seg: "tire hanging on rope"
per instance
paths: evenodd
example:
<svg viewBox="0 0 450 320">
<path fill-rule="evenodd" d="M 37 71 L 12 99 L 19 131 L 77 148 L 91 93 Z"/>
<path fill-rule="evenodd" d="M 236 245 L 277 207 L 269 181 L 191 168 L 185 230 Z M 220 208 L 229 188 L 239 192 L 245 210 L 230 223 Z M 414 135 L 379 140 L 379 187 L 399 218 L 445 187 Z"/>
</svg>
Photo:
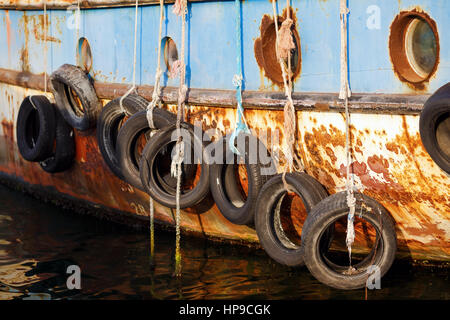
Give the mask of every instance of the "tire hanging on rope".
<svg viewBox="0 0 450 320">
<path fill-rule="evenodd" d="M 28 161 L 34 161 L 38 162 L 46 159 L 51 156 L 55 138 L 56 124 L 55 111 L 53 106 L 45 95 L 38 95 L 36 96 L 29 96 L 25 98 L 21 104 L 17 118 L 16 133 L 18 149 L 23 158 Z"/>
<path fill-rule="evenodd" d="M 220 162 L 211 166 L 210 183 L 210 187 L 213 198 L 222 215 L 234 224 L 253 224 L 257 197 L 261 188 L 270 176 L 265 174 L 264 167 L 271 166 L 273 162 L 263 165 L 259 155 L 268 155 L 268 151 L 259 139 L 252 135 L 245 119 L 242 103 L 242 85 L 243 81 L 242 66 L 242 50 L 241 9 L 241 0 L 235 0 L 235 12 L 236 20 L 235 24 L 236 36 L 236 54 L 237 68 L 236 73 L 233 78 L 233 84 L 236 88 L 236 99 L 237 103 L 236 114 L 236 126 L 231 135 L 219 140 L 216 144 L 221 155 L 215 155 L 221 158 Z M 244 165 L 247 172 L 247 182 L 248 188 L 246 193 L 244 190 L 239 171 L 239 162 Z M 233 159 L 232 163 L 228 163 L 227 159 Z M 254 154 L 249 153 L 256 153 L 256 159 Z"/>
<path fill-rule="evenodd" d="M 355 206 L 358 218 L 365 227 L 374 230 L 375 238 L 370 252 L 350 269 L 344 263 L 340 263 L 333 253 L 329 254 L 328 248 L 323 245 L 326 232 L 329 228 L 339 224 L 343 220 L 348 219 L 349 206 L 347 192 L 343 191 L 328 197 L 315 206 L 306 220 L 303 228 L 301 240 L 304 247 L 304 257 L 307 268 L 316 279 L 325 284 L 334 288 L 348 290 L 366 287 L 368 277 L 374 272 L 379 272 L 380 279 L 388 271 L 394 261 L 397 247 L 394 221 L 385 208 L 375 200 L 363 194 L 357 193 L 358 200 Z M 367 231 L 365 237 L 372 231 Z"/>
<path fill-rule="evenodd" d="M 283 174 L 278 174 L 265 183 L 258 196 L 257 201 L 256 210 L 258 214 L 255 217 L 255 227 L 258 237 L 263 248 L 270 257 L 279 263 L 290 266 L 299 266 L 304 264 L 304 249 L 303 242 L 300 243 L 300 231 L 302 237 L 304 232 L 304 227 L 298 232 L 299 222 L 305 215 L 309 215 L 313 207 L 322 200 L 327 197 L 327 192 L 319 182 L 305 173 L 293 172 L 295 173 L 286 173 L 283 181 Z M 326 232 L 326 239 L 331 239 L 333 229 L 329 228 Z M 297 202 L 294 195 L 301 199 L 301 203 Z M 291 212 L 292 206 L 296 211 L 295 216 Z M 288 185 L 289 191 L 286 190 L 286 184 Z M 328 247 L 329 241 L 324 244 Z"/>
<path fill-rule="evenodd" d="M 140 96 L 133 94 L 128 95 L 124 100 L 123 98 L 122 107 L 120 105 L 121 98 L 114 99 L 107 103 L 103 108 L 98 119 L 97 128 L 97 140 L 99 148 L 105 162 L 111 171 L 120 179 L 125 180 L 117 154 L 117 145 L 119 131 L 124 122 L 125 118 L 133 115 L 140 111 L 144 111 L 148 103 L 148 101 Z"/>
<path fill-rule="evenodd" d="M 354 185 L 353 176 L 350 175 L 350 168 L 352 160 L 350 141 L 350 115 L 348 105 L 348 100 L 351 96 L 351 91 L 349 85 L 348 60 L 347 49 L 348 45 L 347 30 L 347 22 L 349 11 L 347 4 L 347 0 L 340 0 L 340 33 L 341 37 L 340 56 L 340 76 L 341 84 L 339 98 L 344 100 L 345 108 L 346 134 L 346 182 L 347 204 L 349 208 L 347 223 L 347 228 L 346 243 L 349 255 L 349 271 L 352 271 L 352 262 L 351 258 L 352 250 L 352 245 L 354 242 L 355 237 L 354 226 L 354 218 L 356 202 L 356 198 L 354 196 Z"/>
</svg>

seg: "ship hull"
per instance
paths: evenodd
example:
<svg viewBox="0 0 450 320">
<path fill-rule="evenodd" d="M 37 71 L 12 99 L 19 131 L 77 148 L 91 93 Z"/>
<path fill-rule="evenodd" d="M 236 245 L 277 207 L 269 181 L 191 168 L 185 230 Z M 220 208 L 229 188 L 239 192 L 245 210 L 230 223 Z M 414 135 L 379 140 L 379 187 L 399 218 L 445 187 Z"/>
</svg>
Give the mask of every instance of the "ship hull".
<svg viewBox="0 0 450 320">
<path fill-rule="evenodd" d="M 355 181 L 361 192 L 374 198 L 386 208 L 395 220 L 398 243 L 398 256 L 419 260 L 450 261 L 450 177 L 434 163 L 422 144 L 419 132 L 419 117 L 425 101 L 448 78 L 449 68 L 444 68 L 424 87 L 417 88 L 406 85 L 396 78 L 391 65 L 386 71 L 383 65 L 387 61 L 378 61 L 380 70 L 374 73 L 355 62 L 351 67 L 360 67 L 364 72 L 353 71 L 355 95 L 350 101 L 351 119 L 351 140 Z M 0 177 L 4 180 L 48 200 L 64 203 L 81 211 L 87 211 L 129 224 L 148 224 L 149 208 L 149 196 L 117 178 L 108 168 L 99 151 L 95 129 L 88 132 L 76 132 L 76 158 L 72 168 L 62 173 L 48 174 L 37 163 L 27 162 L 21 156 L 17 147 L 16 127 L 18 110 L 23 99 L 28 95 L 45 94 L 53 102 L 53 96 L 44 90 L 42 51 L 42 10 L 38 5 L 30 11 L 1 11 L 4 48 L 0 54 L 4 57 L 0 66 Z M 338 42 L 325 50 L 308 65 L 308 52 L 303 53 L 301 73 L 294 83 L 297 130 L 296 152 L 303 160 L 306 172 L 318 180 L 331 195 L 345 189 L 345 121 L 343 105 L 337 96 L 339 88 L 337 68 L 331 63 L 338 63 Z M 191 48 L 190 73 L 189 118 L 189 122 L 201 121 L 204 130 L 216 128 L 224 135 L 235 127 L 235 102 L 228 61 L 216 71 L 230 74 L 213 76 L 211 67 L 218 64 L 210 55 L 221 61 L 227 56 L 234 67 L 233 51 L 226 46 L 219 59 L 210 49 L 219 47 L 214 38 L 208 37 L 212 44 L 201 53 Z M 246 119 L 253 132 L 272 130 L 283 133 L 283 112 L 284 96 L 279 85 L 270 81 L 258 66 L 251 38 L 259 35 L 259 25 L 264 12 L 270 16 L 270 2 L 259 5 L 257 1 L 249 1 L 245 6 L 258 9 L 253 14 L 259 18 L 247 26 L 253 31 L 243 37 L 252 43 L 244 48 L 245 61 L 248 65 L 244 102 Z M 110 39 L 102 39 L 92 26 L 92 22 L 103 17 L 109 24 L 114 22 L 108 18 L 126 14 L 124 29 L 132 20 L 134 8 L 86 10 L 85 34 L 90 39 L 93 51 L 95 89 L 103 104 L 125 93 L 130 84 L 130 65 L 126 66 L 130 56 L 132 25 L 126 33 L 117 30 L 117 39 L 127 39 L 122 48 L 114 49 L 123 65 L 111 66 L 106 58 Z M 234 225 L 224 218 L 212 200 L 208 197 L 199 206 L 182 211 L 181 226 L 184 232 L 213 239 L 259 245 L 256 233 L 251 227 Z M 62 63 L 74 63 L 73 32 L 65 30 L 66 20 L 62 11 L 52 11 L 51 27 L 52 32 L 51 51 L 46 70 L 49 74 Z M 192 3 L 192 47 L 200 41 L 194 32 L 202 23 L 195 18 L 195 13 L 206 19 L 205 10 L 210 7 L 231 9 L 229 2 L 211 3 Z M 151 99 L 154 66 L 143 62 L 137 92 L 146 98 Z M 176 90 L 177 83 L 165 78 L 167 87 L 163 90 L 164 107 L 175 112 Z M 155 217 L 160 224 L 174 226 L 174 210 L 156 204 Z M 331 12 L 335 4 L 307 1 L 313 13 L 321 10 L 320 6 Z M 319 66 L 319 59 L 326 58 L 327 49 L 337 53 L 328 57 L 330 65 Z M 157 5 L 143 8 L 156 17 Z M 299 9 L 296 17 L 304 19 L 304 23 L 314 22 L 312 17 L 305 19 Z M 305 46 L 310 36 L 302 31 L 300 35 Z M 281 133 L 280 142 L 273 147 L 280 149 L 285 140 Z M 210 28 L 222 28 L 209 21 Z M 439 8 L 428 7 L 436 15 Z M 194 77 L 195 71 L 206 77 Z M 333 72 L 322 73 L 322 67 Z M 149 29 L 156 29 L 156 20 Z M 204 55 L 210 58 L 197 62 Z M 234 35 L 223 34 L 232 40 Z M 281 160 L 280 173 L 285 164 Z M 359 53 L 350 51 L 351 57 Z M 153 52 L 148 60 L 153 62 Z M 438 1 L 441 7 L 448 5 Z M 199 68 L 202 61 L 205 69 Z M 173 37 L 177 40 L 178 30 Z"/>
</svg>

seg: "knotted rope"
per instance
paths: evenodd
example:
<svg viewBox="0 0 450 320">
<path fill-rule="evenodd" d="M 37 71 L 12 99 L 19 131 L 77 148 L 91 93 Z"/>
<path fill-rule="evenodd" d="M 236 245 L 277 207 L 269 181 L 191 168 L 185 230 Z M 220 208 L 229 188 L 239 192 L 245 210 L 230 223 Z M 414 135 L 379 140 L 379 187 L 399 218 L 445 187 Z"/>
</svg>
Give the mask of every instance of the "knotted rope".
<svg viewBox="0 0 450 320">
<path fill-rule="evenodd" d="M 273 0 L 272 3 L 274 17 L 274 21 L 276 37 L 276 54 L 281 69 L 285 93 L 287 100 L 284 109 L 284 128 L 286 139 L 286 143 L 283 149 L 286 158 L 287 164 L 282 177 L 283 182 L 286 190 L 290 190 L 285 179 L 286 172 L 291 172 L 295 169 L 299 171 L 303 171 L 304 167 L 301 161 L 294 152 L 296 121 L 294 104 L 292 99 L 291 70 L 290 56 L 291 50 L 295 48 L 295 46 L 291 29 L 293 22 L 290 18 L 290 2 L 287 0 L 287 18 L 283 22 L 279 31 L 278 26 L 278 21 L 275 0 Z M 287 67 L 285 60 L 286 58 L 288 60 Z"/>
<path fill-rule="evenodd" d="M 121 97 L 119 102 L 122 113 L 126 113 L 126 111 L 124 107 L 123 106 L 123 100 L 136 89 L 136 67 L 137 37 L 137 31 L 138 11 L 138 1 L 140 0 L 136 0 L 135 5 L 135 16 L 134 37 L 134 42 L 133 63 L 133 72 L 132 79 L 133 77 L 132 87 Z"/>
<path fill-rule="evenodd" d="M 176 0 L 173 6 L 173 13 L 182 17 L 182 30 L 180 68 L 180 78 L 178 94 L 177 119 L 176 124 L 177 135 L 178 139 L 175 148 L 175 154 L 172 160 L 171 167 L 171 175 L 177 177 L 176 198 L 176 242 L 175 265 L 175 274 L 177 277 L 181 276 L 181 261 L 180 238 L 180 218 L 181 214 L 180 209 L 181 180 L 182 174 L 182 164 L 184 157 L 184 143 L 181 134 L 181 124 L 184 119 L 184 110 L 187 91 L 187 87 L 185 84 L 185 73 L 186 69 L 185 62 L 185 30 L 187 10 L 187 0 Z"/>
<path fill-rule="evenodd" d="M 349 270 L 351 269 L 351 259 L 352 245 L 354 242 L 355 237 L 354 226 L 354 218 L 356 203 L 356 199 L 354 196 L 354 184 L 353 177 L 350 176 L 351 157 L 350 142 L 350 115 L 348 105 L 348 99 L 351 95 L 348 77 L 348 62 L 347 49 L 348 45 L 347 32 L 347 20 L 349 11 L 347 5 L 347 0 L 340 0 L 341 49 L 340 54 L 340 76 L 341 84 L 339 96 L 340 99 L 344 99 L 345 106 L 346 126 L 346 180 L 347 202 L 349 209 L 347 225 L 346 244 L 348 249 L 350 265 Z"/>
<path fill-rule="evenodd" d="M 236 26 L 236 48 L 237 74 L 234 75 L 232 82 L 236 89 L 236 98 L 237 102 L 236 117 L 236 126 L 233 132 L 230 137 L 229 147 L 232 152 L 240 156 L 240 153 L 234 144 L 235 139 L 236 139 L 240 132 L 250 133 L 244 114 L 244 110 L 242 104 L 242 84 L 243 80 L 242 69 L 242 61 L 241 56 L 242 52 L 241 19 L 241 11 L 240 9 L 241 5 L 240 0 L 235 0 Z"/>
</svg>

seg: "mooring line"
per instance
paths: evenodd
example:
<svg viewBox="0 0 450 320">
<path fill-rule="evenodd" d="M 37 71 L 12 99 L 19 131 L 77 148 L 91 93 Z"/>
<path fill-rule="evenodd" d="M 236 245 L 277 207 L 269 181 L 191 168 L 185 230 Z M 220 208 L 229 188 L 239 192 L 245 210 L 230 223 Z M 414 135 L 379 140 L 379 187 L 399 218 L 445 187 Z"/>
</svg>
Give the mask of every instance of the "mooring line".
<svg viewBox="0 0 450 320">
<path fill-rule="evenodd" d="M 243 81 L 242 64 L 242 36 L 241 23 L 242 19 L 241 14 L 241 0 L 235 0 L 235 4 L 236 24 L 235 28 L 236 30 L 236 52 L 237 72 L 234 76 L 232 82 L 236 89 L 236 98 L 237 102 L 236 117 L 236 126 L 233 132 L 230 137 L 229 143 L 229 147 L 232 152 L 240 156 L 239 150 L 234 146 L 234 142 L 240 132 L 250 133 L 250 131 L 245 118 L 244 111 L 242 104 L 242 85 Z"/>
<path fill-rule="evenodd" d="M 293 35 L 291 29 L 293 21 L 290 17 L 290 2 L 287 0 L 287 17 L 279 30 L 278 25 L 277 11 L 276 7 L 275 0 L 272 0 L 272 6 L 273 10 L 276 39 L 276 53 L 282 74 L 284 89 L 287 100 L 284 107 L 284 127 L 286 142 L 283 151 L 287 164 L 282 175 L 282 179 L 285 189 L 289 192 L 289 187 L 286 181 L 285 176 L 287 172 L 291 172 L 295 169 L 297 171 L 304 171 L 304 167 L 301 160 L 297 156 L 294 151 L 296 125 L 295 110 L 292 98 L 291 70 L 290 55 L 290 51 L 296 47 L 293 41 Z M 288 63 L 286 67 L 285 59 L 288 59 Z"/>
<path fill-rule="evenodd" d="M 353 175 L 350 174 L 350 168 L 352 161 L 350 142 L 350 114 L 348 106 L 348 100 L 351 95 L 351 91 L 349 85 L 348 54 L 347 55 L 348 41 L 348 23 L 347 25 L 349 11 L 347 4 L 347 0 L 340 0 L 340 32 L 341 36 L 340 57 L 340 80 L 341 84 L 339 98 L 344 100 L 345 109 L 346 141 L 345 150 L 346 148 L 346 181 L 347 203 L 349 210 L 347 220 L 346 243 L 349 256 L 349 272 L 353 272 L 352 265 L 352 245 L 354 242 L 355 237 L 354 224 L 354 217 L 356 205 L 356 199 L 354 195 L 354 184 Z"/>
<path fill-rule="evenodd" d="M 184 119 L 184 110 L 187 91 L 187 87 L 185 84 L 185 73 L 186 69 L 185 62 L 185 30 L 187 10 L 187 0 L 176 0 L 173 6 L 173 13 L 182 17 L 182 37 L 180 67 L 180 77 L 178 97 L 177 119 L 176 123 L 177 137 L 178 137 L 175 148 L 176 148 L 175 154 L 172 160 L 171 169 L 171 175 L 177 177 L 176 198 L 176 241 L 175 264 L 175 276 L 180 277 L 182 267 L 180 241 L 180 220 L 181 216 L 180 201 L 181 186 L 182 166 L 184 155 L 184 142 L 181 135 L 181 123 Z"/>
</svg>

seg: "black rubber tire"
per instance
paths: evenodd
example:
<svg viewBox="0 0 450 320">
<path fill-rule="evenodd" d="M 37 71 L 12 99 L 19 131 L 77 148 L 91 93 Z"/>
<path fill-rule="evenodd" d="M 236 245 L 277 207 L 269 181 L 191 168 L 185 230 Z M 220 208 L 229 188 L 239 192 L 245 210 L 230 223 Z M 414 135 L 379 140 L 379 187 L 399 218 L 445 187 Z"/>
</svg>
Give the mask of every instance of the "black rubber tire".
<svg viewBox="0 0 450 320">
<path fill-rule="evenodd" d="M 280 233 L 279 223 L 276 222 L 276 208 L 286 193 L 285 187 L 282 178 L 282 174 L 278 174 L 270 179 L 263 187 L 260 192 L 257 201 L 255 220 L 255 227 L 260 243 L 268 255 L 276 261 L 284 265 L 291 266 L 300 266 L 304 264 L 304 251 L 303 242 L 299 245 L 294 244 Z M 311 177 L 304 173 L 287 173 L 285 177 L 287 183 L 298 196 L 300 196 L 307 212 L 309 216 L 313 207 L 326 197 L 326 191 L 317 181 L 313 182 Z M 302 229 L 302 238 L 304 232 Z"/>
<path fill-rule="evenodd" d="M 419 126 L 421 139 L 424 146 L 430 156 L 439 167 L 447 173 L 450 174 L 450 83 L 448 83 L 435 92 L 426 102 L 420 116 Z"/>
<path fill-rule="evenodd" d="M 122 104 L 126 114 L 123 113 L 120 104 L 121 98 L 116 98 L 105 105 L 98 119 L 97 128 L 97 139 L 100 151 L 105 162 L 113 173 L 124 181 L 116 151 L 116 144 L 119 131 L 119 125 L 126 115 L 133 115 L 138 112 L 145 110 L 149 102 L 145 99 L 135 94 L 131 94 L 123 99 Z"/>
<path fill-rule="evenodd" d="M 25 160 L 38 162 L 44 160 L 52 155 L 56 127 L 55 112 L 54 106 L 50 102 L 45 96 L 39 95 L 37 96 L 29 96 L 24 99 L 20 107 L 17 120 L 16 133 L 18 148 L 20 153 Z"/>
<path fill-rule="evenodd" d="M 177 137 L 173 132 L 177 129 L 175 124 L 158 131 L 149 141 L 144 149 L 141 159 L 140 166 L 140 171 L 141 179 L 146 191 L 154 200 L 163 205 L 170 208 L 176 208 L 176 194 L 172 192 L 168 192 L 161 184 L 156 173 L 159 164 L 157 160 L 158 154 L 169 145 L 177 141 Z M 202 158 L 200 163 L 201 169 L 199 180 L 193 188 L 186 192 L 182 192 L 180 196 L 180 208 L 182 209 L 194 206 L 201 202 L 209 193 L 209 183 L 210 167 L 208 157 L 205 151 L 207 143 L 202 141 L 202 137 L 195 136 L 193 126 L 186 123 L 182 123 L 181 127 L 189 132 L 191 139 L 190 145 L 185 141 L 185 150 L 189 147 L 194 155 L 194 150 L 202 150 Z"/>
<path fill-rule="evenodd" d="M 259 148 L 263 147 L 267 155 L 267 150 L 257 137 L 244 133 L 240 133 L 236 140 L 242 139 L 246 143 L 236 146 L 241 156 L 236 156 L 229 147 L 230 136 L 226 136 L 215 145 L 223 145 L 222 161 L 211 165 L 210 180 L 210 187 L 212 196 L 217 206 L 224 217 L 231 222 L 235 224 L 244 225 L 253 224 L 256 204 L 259 192 L 266 181 L 273 176 L 262 174 L 262 170 L 273 163 L 261 164 L 259 157 L 250 160 L 250 143 Z M 238 163 L 244 164 L 247 172 L 248 184 L 248 192 L 246 199 L 240 190 L 240 186 L 237 180 Z M 227 159 L 235 159 L 231 164 Z"/>
<path fill-rule="evenodd" d="M 65 120 L 73 127 L 81 131 L 85 131 L 94 127 L 97 123 L 97 118 L 101 111 L 101 103 L 97 96 L 93 85 L 87 74 L 81 68 L 68 64 L 64 64 L 52 74 L 50 78 L 52 83 L 52 90 L 57 106 Z M 72 93 L 74 91 L 82 106 L 83 110 L 79 109 Z"/>
<path fill-rule="evenodd" d="M 372 264 L 380 268 L 380 275 L 383 276 L 389 269 L 394 261 L 397 248 L 397 242 L 394 221 L 384 207 L 373 199 L 367 196 L 360 194 L 354 195 L 357 199 L 356 210 L 358 216 L 367 221 L 377 230 L 380 241 L 377 249 L 372 251 L 358 266 L 352 266 L 361 272 L 351 275 L 342 273 L 348 268 L 330 263 L 323 255 L 323 246 L 321 246 L 321 239 L 324 232 L 329 226 L 339 219 L 347 217 L 349 210 L 347 205 L 346 192 L 340 192 L 325 199 L 315 206 L 308 216 L 304 225 L 304 231 L 302 234 L 302 240 L 305 250 L 305 263 L 310 272 L 316 279 L 325 284 L 334 288 L 348 290 L 361 288 L 365 287 L 368 275 L 366 272 L 368 266 Z"/>
<path fill-rule="evenodd" d="M 136 141 L 142 134 L 149 135 L 152 130 L 148 124 L 147 115 L 147 111 L 145 110 L 137 113 L 129 118 L 119 131 L 116 144 L 116 150 L 117 158 L 119 162 L 120 170 L 124 180 L 131 185 L 145 192 L 145 189 L 141 181 L 139 170 L 139 163 L 140 159 L 136 159 L 135 150 Z M 154 124 L 157 129 L 162 129 L 176 122 L 176 116 L 168 111 L 160 108 L 154 108 L 153 118 Z"/>
<path fill-rule="evenodd" d="M 73 163 L 75 156 L 75 141 L 74 132 L 73 128 L 69 125 L 61 115 L 57 109 L 55 109 L 56 119 L 57 124 L 56 127 L 55 150 L 52 155 L 52 156 L 45 160 L 40 162 L 40 165 L 43 170 L 49 173 L 56 173 L 65 171 L 71 167 Z"/>
</svg>

